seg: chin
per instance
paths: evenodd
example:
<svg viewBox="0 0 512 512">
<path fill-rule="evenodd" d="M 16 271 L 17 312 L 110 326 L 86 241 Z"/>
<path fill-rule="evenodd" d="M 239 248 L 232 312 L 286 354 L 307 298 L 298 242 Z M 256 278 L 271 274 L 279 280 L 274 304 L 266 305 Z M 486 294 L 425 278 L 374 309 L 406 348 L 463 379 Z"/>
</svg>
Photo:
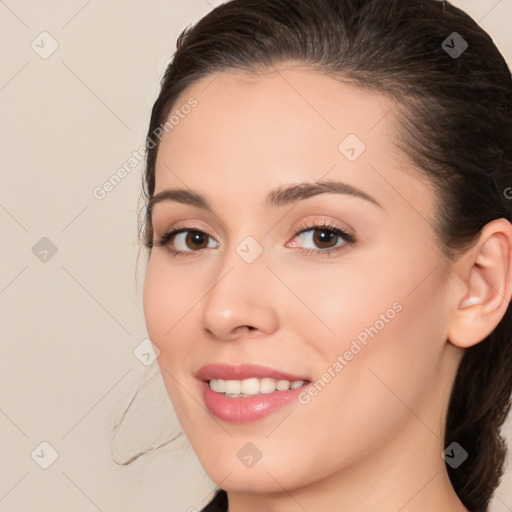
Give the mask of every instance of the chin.
<svg viewBox="0 0 512 512">
<path fill-rule="evenodd" d="M 281 457 L 279 462 L 274 459 L 274 463 L 265 463 L 262 458 L 251 467 L 244 467 L 243 463 L 239 461 L 236 455 L 232 458 L 222 460 L 214 458 L 206 463 L 200 459 L 200 461 L 209 478 L 224 490 L 232 492 L 250 492 L 265 493 L 282 492 L 283 488 L 290 490 L 301 486 L 305 484 L 306 475 L 298 473 L 295 468 L 291 471 L 292 463 L 286 463 L 287 457 Z"/>
</svg>

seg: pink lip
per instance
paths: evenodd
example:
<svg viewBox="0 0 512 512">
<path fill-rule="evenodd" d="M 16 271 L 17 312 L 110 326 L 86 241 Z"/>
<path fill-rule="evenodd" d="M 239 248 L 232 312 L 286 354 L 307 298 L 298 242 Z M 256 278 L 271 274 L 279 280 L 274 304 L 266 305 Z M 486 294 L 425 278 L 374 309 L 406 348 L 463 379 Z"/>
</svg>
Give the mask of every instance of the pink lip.
<svg viewBox="0 0 512 512">
<path fill-rule="evenodd" d="M 199 369 L 195 376 L 201 381 L 200 386 L 205 404 L 208 409 L 213 415 L 222 420 L 238 423 L 247 423 L 255 421 L 268 415 L 289 403 L 293 402 L 311 381 L 308 377 L 297 376 L 260 365 L 246 364 L 235 366 L 227 364 L 209 364 Z M 211 379 L 240 380 L 252 377 L 282 379 L 292 381 L 308 381 L 305 385 L 298 388 L 285 391 L 276 391 L 272 393 L 261 394 L 245 397 L 232 397 L 212 391 L 207 381 Z"/>
<path fill-rule="evenodd" d="M 237 423 L 250 423 L 266 416 L 297 399 L 298 395 L 306 388 L 306 385 L 285 391 L 276 391 L 272 393 L 255 395 L 246 397 L 232 397 L 212 391 L 208 382 L 199 382 L 203 394 L 203 398 L 206 406 L 211 413 L 219 419 L 226 421 Z"/>
<path fill-rule="evenodd" d="M 297 381 L 301 380 L 306 381 L 312 380 L 306 376 L 298 376 L 287 373 L 268 367 L 259 365 L 251 364 L 232 365 L 223 363 L 216 363 L 214 364 L 208 364 L 202 367 L 197 371 L 196 376 L 199 380 L 204 381 L 213 379 L 236 380 L 241 380 L 254 377 L 262 378 L 267 377 L 278 379 L 293 381 Z"/>
</svg>

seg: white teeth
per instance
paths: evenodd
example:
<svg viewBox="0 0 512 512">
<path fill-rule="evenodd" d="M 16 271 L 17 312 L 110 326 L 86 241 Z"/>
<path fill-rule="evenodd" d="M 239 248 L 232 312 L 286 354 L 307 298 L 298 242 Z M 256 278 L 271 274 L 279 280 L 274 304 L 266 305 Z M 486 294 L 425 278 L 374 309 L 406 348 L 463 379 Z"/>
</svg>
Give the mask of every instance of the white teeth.
<svg viewBox="0 0 512 512">
<path fill-rule="evenodd" d="M 253 396 L 259 393 L 264 394 L 271 393 L 275 391 L 284 391 L 301 387 L 305 381 L 295 381 L 291 382 L 283 379 L 279 380 L 268 378 L 250 378 L 242 380 L 211 379 L 209 382 L 210 387 L 213 391 L 226 394 L 233 397 Z"/>
<path fill-rule="evenodd" d="M 213 379 L 211 380 L 210 381 L 210 387 L 213 391 L 221 393 L 224 393 L 226 390 L 226 381 L 221 379 Z"/>
<path fill-rule="evenodd" d="M 237 380 L 226 380 L 225 383 L 225 393 L 228 394 L 240 394 L 241 390 L 241 381 Z"/>
<path fill-rule="evenodd" d="M 258 393 L 260 388 L 259 379 L 257 378 L 250 378 L 241 381 L 241 393 L 248 395 L 254 395 Z"/>
<path fill-rule="evenodd" d="M 271 378 L 262 378 L 260 381 L 260 392 L 263 393 L 270 393 L 275 391 L 276 387 L 276 383 L 275 379 Z"/>
<path fill-rule="evenodd" d="M 276 383 L 276 389 L 279 391 L 285 391 L 289 389 L 291 384 L 290 381 L 284 380 L 278 380 Z M 298 381 L 296 382 L 300 382 L 302 381 Z"/>
</svg>

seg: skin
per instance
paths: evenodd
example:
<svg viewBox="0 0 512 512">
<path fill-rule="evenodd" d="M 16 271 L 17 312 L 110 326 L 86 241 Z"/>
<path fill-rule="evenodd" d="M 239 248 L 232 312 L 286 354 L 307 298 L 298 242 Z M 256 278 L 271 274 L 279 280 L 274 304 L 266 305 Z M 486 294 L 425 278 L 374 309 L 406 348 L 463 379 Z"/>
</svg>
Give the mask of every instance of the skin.
<svg viewBox="0 0 512 512">
<path fill-rule="evenodd" d="M 511 225 L 502 218 L 487 224 L 476 243 L 454 262 L 446 258 L 433 231 L 436 194 L 394 143 L 397 129 L 390 99 L 293 65 L 281 66 L 274 72 L 257 73 L 225 72 L 197 83 L 183 93 L 174 108 L 195 97 L 199 105 L 163 137 L 156 161 L 156 193 L 168 188 L 188 188 L 208 198 L 214 213 L 176 202 L 158 203 L 151 214 L 156 237 L 179 223 L 208 233 L 208 247 L 188 256 L 172 257 L 165 247 L 154 247 L 149 258 L 144 288 L 144 312 L 150 338 L 160 351 L 158 362 L 169 395 L 188 440 L 209 477 L 229 493 L 230 512 L 265 510 L 273 512 L 315 511 L 466 511 L 452 488 L 441 455 L 449 393 L 464 349 L 484 339 L 502 318 L 511 295 Z M 240 424 L 218 420 L 205 409 L 195 372 L 207 362 L 258 363 L 318 380 L 360 334 L 398 301 L 403 309 L 306 405 L 295 402 L 254 423 Z M 322 180 L 339 180 L 363 190 L 382 206 L 347 194 L 320 194 L 277 209 L 263 206 L 266 194 L 276 186 Z M 313 230 L 297 238 L 298 226 L 325 220 L 348 231 L 358 239 L 353 246 L 336 237 L 331 243 L 342 249 L 325 256 Z M 348 134 L 357 134 L 367 149 L 352 163 L 337 148 Z M 248 235 L 257 240 L 264 252 L 248 265 L 235 250 Z M 236 453 L 249 441 L 263 454 L 250 469 L 240 462 Z M 193 252 L 196 248 L 181 235 L 173 248 Z"/>
</svg>

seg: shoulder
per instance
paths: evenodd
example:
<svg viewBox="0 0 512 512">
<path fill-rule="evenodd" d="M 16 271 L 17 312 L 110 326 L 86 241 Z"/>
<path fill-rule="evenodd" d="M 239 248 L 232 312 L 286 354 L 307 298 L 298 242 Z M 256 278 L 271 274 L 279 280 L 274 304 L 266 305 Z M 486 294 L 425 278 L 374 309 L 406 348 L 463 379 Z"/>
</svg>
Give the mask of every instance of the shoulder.
<svg viewBox="0 0 512 512">
<path fill-rule="evenodd" d="M 213 498 L 200 512 L 228 512 L 228 500 L 226 491 L 219 489 Z"/>
</svg>

